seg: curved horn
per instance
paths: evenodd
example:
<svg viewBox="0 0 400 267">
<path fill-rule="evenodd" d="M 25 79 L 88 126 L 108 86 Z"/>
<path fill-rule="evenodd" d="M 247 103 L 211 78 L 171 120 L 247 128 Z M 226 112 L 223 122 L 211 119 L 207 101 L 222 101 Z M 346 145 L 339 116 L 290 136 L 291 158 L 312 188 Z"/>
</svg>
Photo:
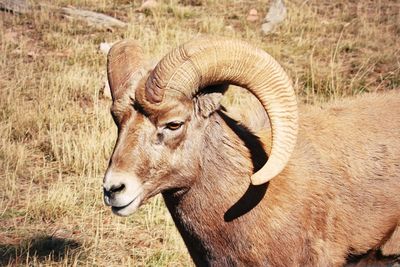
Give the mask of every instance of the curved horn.
<svg viewBox="0 0 400 267">
<path fill-rule="evenodd" d="M 228 83 L 240 86 L 250 91 L 257 97 L 264 107 L 270 119 L 272 131 L 272 147 L 268 161 L 259 171 L 252 175 L 251 182 L 255 185 L 265 183 L 277 175 L 284 169 L 295 146 L 298 128 L 298 113 L 295 93 L 287 75 L 278 63 L 266 52 L 242 41 L 220 38 L 204 37 L 189 42 L 175 49 L 162 59 L 151 74 L 146 84 L 145 95 L 149 105 L 155 107 L 160 105 L 167 91 L 178 91 L 192 98 L 200 89 L 213 84 Z"/>
<path fill-rule="evenodd" d="M 142 74 L 141 70 L 143 65 L 143 52 L 141 48 L 135 41 L 129 40 L 125 40 L 119 42 L 112 46 L 108 54 L 107 59 L 107 72 L 109 84 L 113 101 L 121 98 L 121 97 L 129 87 L 132 82 L 132 78 L 137 74 Z"/>
</svg>

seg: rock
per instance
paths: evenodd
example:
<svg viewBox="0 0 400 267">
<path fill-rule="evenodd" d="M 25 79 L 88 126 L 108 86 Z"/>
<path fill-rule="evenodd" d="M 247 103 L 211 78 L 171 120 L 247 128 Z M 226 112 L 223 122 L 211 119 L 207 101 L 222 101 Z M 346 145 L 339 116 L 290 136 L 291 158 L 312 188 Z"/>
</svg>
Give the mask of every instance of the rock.
<svg viewBox="0 0 400 267">
<path fill-rule="evenodd" d="M 35 6 L 30 5 L 27 0 L 0 0 L 0 9 L 17 13 L 28 13 L 33 12 L 35 8 L 45 9 L 50 10 L 56 13 L 60 13 L 63 17 L 71 19 L 76 19 L 80 20 L 85 21 L 90 25 L 98 27 L 105 28 L 111 30 L 114 28 L 122 28 L 127 26 L 127 23 L 121 21 L 117 19 L 107 15 L 100 13 L 87 10 L 83 10 L 72 7 L 59 8 L 56 6 L 44 3 L 39 3 Z"/>
<path fill-rule="evenodd" d="M 262 25 L 262 30 L 264 34 L 268 34 L 272 32 L 276 29 L 279 24 L 283 22 L 287 15 L 287 10 L 285 5 L 284 4 L 283 0 L 273 0 L 273 1 L 267 14 L 263 21 L 265 21 Z"/>
<path fill-rule="evenodd" d="M 26 0 L 0 0 L 0 10 L 2 10 L 11 11 L 11 12 L 23 14 L 31 12 L 31 7 L 30 3 Z"/>
<path fill-rule="evenodd" d="M 113 43 L 102 42 L 101 44 L 100 42 L 99 49 L 103 54 L 107 55 L 113 44 Z"/>
<path fill-rule="evenodd" d="M 99 27 L 103 27 L 108 29 L 117 28 L 122 28 L 127 26 L 127 23 L 121 21 L 117 19 L 110 16 L 104 14 L 91 11 L 78 9 L 74 8 L 64 7 L 66 8 L 61 8 L 60 11 L 63 16 L 67 18 L 76 19 L 80 20 L 85 21 L 90 25 Z"/>
<path fill-rule="evenodd" d="M 257 10 L 253 8 L 254 9 L 250 9 L 250 10 L 247 17 L 247 21 L 252 22 L 254 22 L 258 20 L 259 18 L 258 12 Z"/>
</svg>

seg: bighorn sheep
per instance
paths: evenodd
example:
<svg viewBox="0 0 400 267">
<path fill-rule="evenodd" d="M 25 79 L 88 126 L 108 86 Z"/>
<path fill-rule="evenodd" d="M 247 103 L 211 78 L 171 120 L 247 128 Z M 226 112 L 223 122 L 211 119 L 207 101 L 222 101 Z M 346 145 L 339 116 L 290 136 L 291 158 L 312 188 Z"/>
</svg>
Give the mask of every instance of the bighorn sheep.
<svg viewBox="0 0 400 267">
<path fill-rule="evenodd" d="M 243 41 L 209 37 L 201 37 L 175 49 L 164 57 L 152 71 L 146 71 L 142 66 L 144 59 L 141 48 L 133 41 L 122 41 L 113 46 L 108 56 L 108 75 L 113 101 L 111 111 L 118 129 L 118 138 L 104 180 L 104 199 L 116 215 L 126 216 L 134 212 L 144 201 L 161 192 L 166 204 L 195 264 L 199 266 L 266 266 L 342 266 L 349 256 L 380 250 L 385 255 L 400 255 L 400 93 L 396 91 L 379 94 L 372 94 L 328 104 L 323 107 L 300 107 L 299 117 L 295 94 L 288 77 L 278 63 L 265 52 Z M 234 84 L 249 90 L 261 103 L 269 118 L 272 131 L 250 130 L 230 117 L 219 104 L 225 88 L 219 84 Z"/>
</svg>

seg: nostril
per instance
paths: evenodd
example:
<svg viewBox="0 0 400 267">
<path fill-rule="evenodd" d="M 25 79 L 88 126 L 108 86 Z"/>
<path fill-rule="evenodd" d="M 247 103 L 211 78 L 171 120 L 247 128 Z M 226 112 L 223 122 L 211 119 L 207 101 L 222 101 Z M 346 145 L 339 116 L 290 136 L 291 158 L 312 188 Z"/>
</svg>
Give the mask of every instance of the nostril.
<svg viewBox="0 0 400 267">
<path fill-rule="evenodd" d="M 111 192 L 104 187 L 103 186 L 103 190 L 104 196 L 105 196 L 109 198 L 111 197 Z"/>
<path fill-rule="evenodd" d="M 111 186 L 110 190 L 108 190 L 112 193 L 117 193 L 123 190 L 124 190 L 125 186 L 124 184 L 122 184 L 115 186 Z"/>
<path fill-rule="evenodd" d="M 116 193 L 118 193 L 124 190 L 125 189 L 125 185 L 124 184 L 120 184 L 120 185 L 111 186 L 110 189 L 106 189 L 106 187 L 103 187 L 104 196 L 109 197 L 107 198 L 112 199 Z"/>
</svg>

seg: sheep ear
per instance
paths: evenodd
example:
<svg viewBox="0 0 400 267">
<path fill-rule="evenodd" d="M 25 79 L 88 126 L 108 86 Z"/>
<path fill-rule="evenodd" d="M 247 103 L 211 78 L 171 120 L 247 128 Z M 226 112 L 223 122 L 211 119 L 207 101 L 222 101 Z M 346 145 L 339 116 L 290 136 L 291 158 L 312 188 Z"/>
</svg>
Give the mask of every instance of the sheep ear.
<svg viewBox="0 0 400 267">
<path fill-rule="evenodd" d="M 205 118 L 208 117 L 214 112 L 220 108 L 220 102 L 223 96 L 221 93 L 212 93 L 205 95 L 201 95 L 195 98 L 195 110 L 197 115 Z"/>
<path fill-rule="evenodd" d="M 228 85 L 218 85 L 214 86 L 210 86 L 200 91 L 202 92 L 194 98 L 195 104 L 195 108 L 196 114 L 205 118 L 208 117 L 214 112 L 220 109 L 221 105 L 220 103 L 222 98 L 228 87 Z"/>
</svg>

